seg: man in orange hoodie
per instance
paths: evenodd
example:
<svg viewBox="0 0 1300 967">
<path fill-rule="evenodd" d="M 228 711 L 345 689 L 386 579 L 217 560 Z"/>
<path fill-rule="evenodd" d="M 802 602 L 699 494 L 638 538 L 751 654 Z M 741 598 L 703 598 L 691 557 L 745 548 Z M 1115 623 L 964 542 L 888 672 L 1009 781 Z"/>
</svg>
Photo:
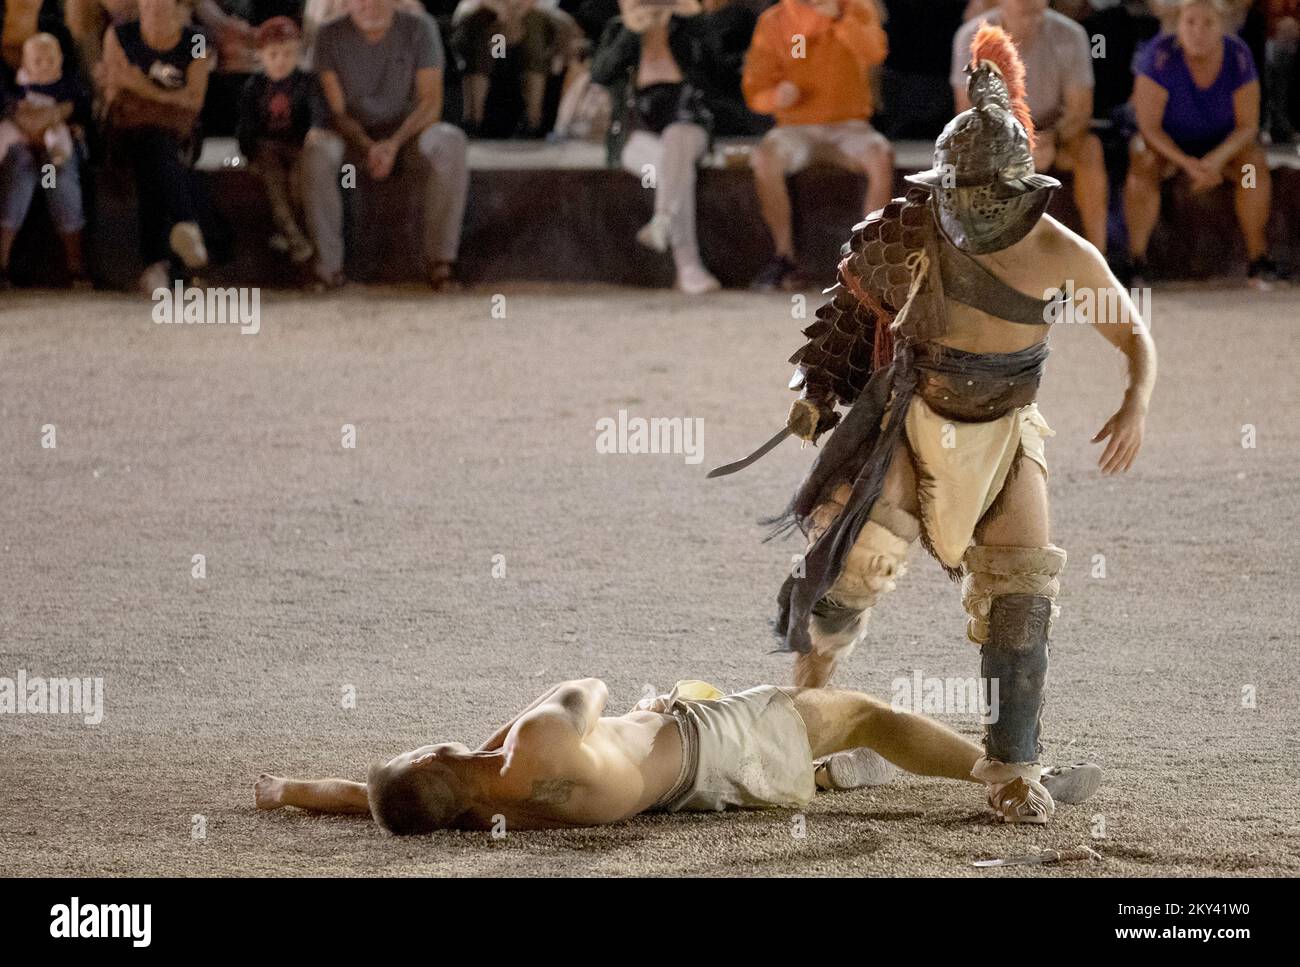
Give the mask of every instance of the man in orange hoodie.
<svg viewBox="0 0 1300 967">
<path fill-rule="evenodd" d="M 869 123 L 874 109 L 869 73 L 887 56 L 887 41 L 874 0 L 782 0 L 760 16 L 743 70 L 743 92 L 752 111 L 774 115 L 777 123 L 752 153 L 751 162 L 763 215 L 774 241 L 775 255 L 753 283 L 759 289 L 793 288 L 797 283 L 790 203 L 785 178 L 819 159 L 867 175 L 866 214 L 884 206 L 891 196 L 895 160 L 891 146 Z"/>
</svg>

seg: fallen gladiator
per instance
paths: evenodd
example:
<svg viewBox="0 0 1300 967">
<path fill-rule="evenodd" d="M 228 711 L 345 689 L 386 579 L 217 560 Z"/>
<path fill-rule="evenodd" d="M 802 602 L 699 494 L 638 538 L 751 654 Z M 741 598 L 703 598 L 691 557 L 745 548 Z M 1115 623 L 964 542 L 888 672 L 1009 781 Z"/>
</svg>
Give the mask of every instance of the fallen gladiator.
<svg viewBox="0 0 1300 967">
<path fill-rule="evenodd" d="M 264 774 L 254 784 L 257 807 L 266 811 L 288 806 L 325 813 L 369 814 L 393 835 L 425 834 L 440 829 L 532 829 L 605 825 L 651 811 L 720 811 L 728 808 L 803 807 L 812 801 L 818 789 L 850 789 L 887 782 L 896 766 L 915 774 L 969 781 L 983 750 L 943 725 L 854 691 L 761 685 L 729 696 L 702 682 L 679 682 L 672 692 L 641 703 L 623 716 L 604 716 L 608 687 L 596 678 L 556 684 L 475 750 L 457 742 L 425 745 L 371 766 L 365 783 L 340 779 L 295 780 Z M 1101 771 L 1092 764 L 1046 770 L 1043 781 L 1057 802 L 1079 802 L 1097 789 Z"/>
</svg>

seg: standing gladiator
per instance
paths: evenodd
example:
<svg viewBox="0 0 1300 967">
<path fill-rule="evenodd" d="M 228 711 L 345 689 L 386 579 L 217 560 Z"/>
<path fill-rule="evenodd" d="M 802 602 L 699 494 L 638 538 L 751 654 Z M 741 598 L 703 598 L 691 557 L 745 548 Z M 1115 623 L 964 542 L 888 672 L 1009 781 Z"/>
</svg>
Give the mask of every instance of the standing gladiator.
<svg viewBox="0 0 1300 967">
<path fill-rule="evenodd" d="M 1154 348 L 1144 322 L 1094 246 L 1044 213 L 1058 180 L 1033 171 L 1033 125 L 1023 99 L 1024 67 L 1003 30 L 985 25 L 973 39 L 968 87 L 972 108 L 952 119 L 936 143 L 933 168 L 906 178 L 914 187 L 854 228 L 829 297 L 791 361 L 798 365 L 788 431 L 810 442 L 834 428 L 781 520 L 802 528 L 811 542 L 801 564 L 780 589 L 777 634 L 795 655 L 794 684 L 821 688 L 864 633 L 869 612 L 904 572 L 908 549 L 918 538 L 954 579 L 961 579 L 968 637 L 981 648 L 981 679 L 998 682 L 996 721 L 985 727 L 984 752 L 971 775 L 986 784 L 990 805 L 1003 821 L 1045 823 L 1056 807 L 1040 780 L 1040 718 L 1048 667 L 1048 643 L 1066 553 L 1050 541 L 1044 438 L 1053 434 L 1034 402 L 1046 359 L 1049 323 L 1082 316 L 1128 359 L 1128 386 L 1122 404 L 1093 439 L 1107 442 L 1099 462 L 1104 474 L 1127 471 L 1140 447 L 1156 370 Z"/>
</svg>

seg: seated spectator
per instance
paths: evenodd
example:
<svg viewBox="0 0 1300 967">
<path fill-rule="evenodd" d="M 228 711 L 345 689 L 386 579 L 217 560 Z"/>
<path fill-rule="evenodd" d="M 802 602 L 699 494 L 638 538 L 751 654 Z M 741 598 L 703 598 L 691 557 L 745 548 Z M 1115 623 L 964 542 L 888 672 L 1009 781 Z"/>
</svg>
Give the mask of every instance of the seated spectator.
<svg viewBox="0 0 1300 967">
<path fill-rule="evenodd" d="M 175 0 L 139 0 L 140 19 L 110 28 L 105 37 L 101 73 L 107 105 L 110 153 L 129 162 L 136 183 L 141 253 L 147 266 L 139 283 L 146 294 L 168 286 L 172 278 L 171 255 L 176 255 L 189 273 L 207 266 L 207 250 L 198 222 L 199 202 L 194 174 L 186 160 L 206 91 L 213 57 L 197 56 L 196 32 L 184 24 L 185 9 Z"/>
<path fill-rule="evenodd" d="M 744 69 L 743 91 L 753 111 L 775 115 L 776 123 L 750 155 L 763 217 L 774 241 L 775 253 L 753 283 L 756 289 L 796 288 L 801 284 L 795 261 L 791 206 L 785 178 L 820 160 L 866 175 L 868 183 L 863 210 L 868 213 L 886 205 L 892 194 L 895 155 L 888 141 L 872 127 L 873 99 L 869 73 L 886 58 L 887 43 L 874 0 L 783 0 L 760 15 Z"/>
<path fill-rule="evenodd" d="M 1300 0 L 1270 0 L 1267 7 L 1268 21 L 1268 38 L 1266 46 L 1266 77 L 1267 105 L 1265 126 L 1274 144 L 1288 144 L 1295 141 L 1297 136 L 1292 112 L 1295 106 L 1291 103 L 1292 91 L 1297 85 L 1297 43 L 1300 38 Z"/>
<path fill-rule="evenodd" d="M 560 11 L 540 9 L 534 0 L 462 0 L 455 9 L 450 46 L 463 70 L 463 127 L 472 137 L 483 131 L 484 114 L 495 68 L 504 63 L 508 54 L 517 54 L 521 64 L 520 74 L 524 112 L 519 133 L 525 137 L 539 138 L 546 134 L 542 127 L 546 86 L 556 60 L 566 60 L 578 38 L 578 28 L 569 16 Z"/>
<path fill-rule="evenodd" d="M 953 115 L 953 95 L 949 83 L 951 41 L 963 22 L 968 0 L 931 0 L 923 4 L 910 0 L 885 0 L 885 26 L 889 49 L 880 76 L 880 110 L 876 123 L 882 134 L 891 140 L 914 139 L 934 141 Z"/>
<path fill-rule="evenodd" d="M 302 148 L 309 129 L 327 124 L 327 116 L 314 79 L 299 68 L 302 51 L 300 30 L 291 19 L 281 16 L 266 21 L 257 29 L 255 42 L 263 72 L 248 79 L 240 100 L 238 135 L 240 149 L 265 187 L 276 231 L 270 247 L 286 253 L 295 264 L 304 264 L 314 255 L 314 249 L 298 220 L 294 201 L 300 181 Z"/>
<path fill-rule="evenodd" d="M 609 21 L 591 64 L 591 81 L 609 89 L 614 112 L 609 141 L 610 158 L 641 179 L 652 173 L 654 193 L 654 216 L 637 234 L 638 242 L 660 253 L 671 249 L 676 271 L 676 288 L 692 295 L 718 290 L 720 284 L 701 262 L 696 235 L 695 212 L 696 164 L 708 147 L 712 117 L 705 99 L 709 55 L 714 48 L 697 0 L 680 0 L 673 9 L 632 0 L 621 0 L 622 14 Z"/>
<path fill-rule="evenodd" d="M 348 0 L 348 15 L 324 24 L 316 36 L 315 61 L 319 81 L 332 118 L 332 130 L 312 129 L 304 146 L 305 206 L 317 252 L 316 273 L 323 286 L 342 285 L 344 252 L 341 171 L 346 162 L 375 182 L 387 180 L 395 171 L 415 170 L 424 181 L 423 250 L 428 283 L 436 290 L 452 288 L 467 194 L 466 136 L 460 129 L 442 122 L 444 52 L 436 24 L 426 13 L 399 9 L 396 0 Z"/>
<path fill-rule="evenodd" d="M 1148 242 L 1158 220 L 1163 180 L 1185 172 L 1194 192 L 1204 192 L 1228 180 L 1234 187 L 1238 223 L 1245 239 L 1251 282 L 1263 286 L 1279 277 L 1277 268 L 1267 256 L 1266 228 L 1271 204 L 1271 176 L 1266 154 L 1259 145 L 1260 85 L 1247 45 L 1226 30 L 1228 10 L 1223 0 L 1183 0 L 1174 34 L 1159 37 L 1144 49 L 1133 96 L 1139 134 L 1133 141 L 1125 197 L 1134 277 L 1149 276 L 1145 261 Z M 1252 165 L 1253 179 L 1244 178 L 1245 165 Z"/>
<path fill-rule="evenodd" d="M 1083 235 L 1104 254 L 1107 246 L 1108 185 L 1101 142 L 1090 130 L 1093 108 L 1094 79 L 1088 34 L 1077 22 L 1047 7 L 1047 0 L 999 0 L 997 8 L 972 18 L 958 32 L 954 41 L 950 80 L 958 113 L 969 107 L 964 69 L 970 61 L 970 42 L 982 21 L 1002 26 L 1014 40 L 1026 68 L 1027 99 L 1037 133 L 1034 157 L 1036 170 L 1044 173 L 1055 170 L 1072 172 L 1074 198 L 1083 226 Z"/>
<path fill-rule="evenodd" d="M 0 289 L 9 287 L 9 268 L 13 245 L 31 207 L 38 183 L 44 188 L 52 218 L 63 243 L 69 275 L 75 287 L 87 285 L 82 242 L 84 219 L 79 171 L 80 159 L 69 122 L 84 121 L 87 98 L 72 64 L 65 72 L 60 44 L 52 34 L 36 33 L 24 41 L 22 65 L 5 94 L 0 123 Z M 54 167 L 48 178 L 42 170 L 47 163 Z"/>
</svg>

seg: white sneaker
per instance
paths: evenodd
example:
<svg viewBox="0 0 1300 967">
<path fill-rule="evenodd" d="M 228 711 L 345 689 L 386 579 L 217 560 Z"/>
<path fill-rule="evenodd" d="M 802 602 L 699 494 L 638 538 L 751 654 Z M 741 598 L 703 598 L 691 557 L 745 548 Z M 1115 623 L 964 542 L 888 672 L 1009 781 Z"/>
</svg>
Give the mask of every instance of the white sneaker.
<svg viewBox="0 0 1300 967">
<path fill-rule="evenodd" d="M 1097 765 L 1086 761 L 1063 766 L 1043 767 L 1040 781 L 1055 803 L 1074 804 L 1082 802 L 1094 795 L 1101 786 L 1103 775 L 1102 769 Z"/>
<path fill-rule="evenodd" d="M 202 234 L 198 225 L 193 222 L 179 222 L 173 226 L 169 235 L 169 245 L 187 268 L 192 270 L 206 267 L 209 259 Z"/>
<path fill-rule="evenodd" d="M 677 290 L 690 295 L 699 295 L 719 290 L 721 286 L 718 280 L 701 265 L 697 263 L 678 268 L 676 282 Z"/>
<path fill-rule="evenodd" d="M 636 236 L 638 242 L 643 246 L 659 253 L 667 253 L 670 243 L 670 220 L 667 215 L 655 214 L 650 221 L 639 230 Z"/>
<path fill-rule="evenodd" d="M 839 791 L 847 791 L 872 786 L 889 784 L 897 776 L 897 767 L 873 750 L 862 747 L 832 754 L 814 764 L 817 771 L 823 770 L 827 788 Z"/>
</svg>

